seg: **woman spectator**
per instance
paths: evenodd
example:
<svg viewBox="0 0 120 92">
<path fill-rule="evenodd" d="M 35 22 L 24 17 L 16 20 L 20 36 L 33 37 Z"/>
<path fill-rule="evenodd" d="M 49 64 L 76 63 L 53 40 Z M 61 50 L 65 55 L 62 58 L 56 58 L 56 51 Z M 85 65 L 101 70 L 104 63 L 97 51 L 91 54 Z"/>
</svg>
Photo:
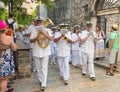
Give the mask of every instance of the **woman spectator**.
<svg viewBox="0 0 120 92">
<path fill-rule="evenodd" d="M 4 22 L 6 21 L 0 20 L 0 92 L 6 92 L 6 91 L 8 80 L 13 74 L 14 72 L 14 66 L 13 55 L 12 50 L 15 51 L 16 51 L 17 48 L 15 44 L 14 43 L 12 32 L 12 30 L 7 29 L 7 24 Z"/>
<path fill-rule="evenodd" d="M 119 25 L 115 24 L 111 27 L 111 33 L 108 41 L 109 45 L 108 52 L 109 57 L 110 69 L 111 70 L 107 71 L 107 75 L 113 76 L 114 75 L 113 72 L 115 62 L 117 53 L 118 53 L 118 47 L 119 49 L 118 42 L 118 26 Z"/>
<path fill-rule="evenodd" d="M 103 31 L 101 31 L 101 27 L 98 25 L 96 25 L 96 33 L 97 39 L 95 51 L 95 56 L 96 60 L 99 60 L 99 62 L 102 62 L 102 60 L 104 57 L 104 43 L 105 35 Z"/>
</svg>

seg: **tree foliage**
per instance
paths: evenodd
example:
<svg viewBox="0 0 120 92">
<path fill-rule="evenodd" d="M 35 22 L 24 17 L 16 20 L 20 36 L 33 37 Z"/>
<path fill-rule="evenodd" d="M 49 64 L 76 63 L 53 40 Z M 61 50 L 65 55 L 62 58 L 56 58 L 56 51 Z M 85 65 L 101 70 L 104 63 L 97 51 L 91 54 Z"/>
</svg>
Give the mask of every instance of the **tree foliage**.
<svg viewBox="0 0 120 92">
<path fill-rule="evenodd" d="M 23 7 L 22 6 L 22 5 L 25 0 L 15 0 L 17 1 L 13 2 L 13 8 L 11 13 L 15 14 L 15 19 L 18 23 L 20 25 L 25 25 L 29 23 L 29 21 L 30 21 L 34 18 L 35 12 L 34 10 L 33 15 L 28 15 L 27 13 L 27 9 Z M 0 15 L 0 19 L 3 19 L 4 20 L 8 18 L 8 11 L 4 9 L 0 9 L 1 12 L 0 13 L 1 17 Z M 9 0 L 0 0 L 4 2 L 6 6 L 8 6 Z"/>
<path fill-rule="evenodd" d="M 9 0 L 0 0 L 0 1 L 4 2 L 5 5 L 7 5 Z"/>
<path fill-rule="evenodd" d="M 6 9 L 0 8 L 0 19 L 3 20 L 7 19 L 8 15 L 8 11 L 7 13 Z"/>
<path fill-rule="evenodd" d="M 34 18 L 36 14 L 36 10 L 33 11 L 33 15 L 28 15 L 27 12 L 26 8 L 22 7 L 22 5 L 25 0 L 12 0 L 13 2 L 13 6 L 12 13 L 14 13 L 16 17 L 16 19 L 18 22 L 18 24 L 23 25 L 24 24 L 28 24 L 30 20 Z M 48 11 L 49 12 L 51 12 L 53 9 L 55 5 L 55 3 L 53 1 L 49 0 L 37 0 L 39 1 L 43 1 L 41 2 L 45 4 Z M 0 9 L 1 12 L 0 13 L 1 17 L 0 15 L 0 19 L 7 19 L 8 15 L 8 11 L 4 9 Z M 0 0 L 0 1 L 4 2 L 7 7 L 8 5 L 10 0 Z"/>
</svg>

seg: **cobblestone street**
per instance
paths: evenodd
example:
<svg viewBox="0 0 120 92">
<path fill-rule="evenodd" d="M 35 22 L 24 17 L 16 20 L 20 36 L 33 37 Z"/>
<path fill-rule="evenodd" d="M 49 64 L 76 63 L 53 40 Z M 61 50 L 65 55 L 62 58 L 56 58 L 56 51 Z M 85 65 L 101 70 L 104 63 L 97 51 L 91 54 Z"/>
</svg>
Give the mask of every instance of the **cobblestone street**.
<svg viewBox="0 0 120 92">
<path fill-rule="evenodd" d="M 69 85 L 65 86 L 61 80 L 59 78 L 59 71 L 57 65 L 53 66 L 50 66 L 49 64 L 48 84 L 47 89 L 46 88 L 45 92 L 120 92 L 120 75 L 119 73 L 115 73 L 115 76 L 111 76 L 105 75 L 105 70 L 97 67 L 95 67 L 95 71 L 97 80 L 95 81 L 91 81 L 89 78 L 88 73 L 87 76 L 82 76 L 81 74 L 81 70 L 77 68 L 75 68 L 72 66 L 70 66 L 71 76 L 70 75 Z M 32 73 L 32 76 L 29 78 L 19 79 L 18 78 L 15 82 L 13 86 L 14 86 L 15 90 L 15 92 L 40 92 L 40 88 L 36 73 Z"/>
</svg>

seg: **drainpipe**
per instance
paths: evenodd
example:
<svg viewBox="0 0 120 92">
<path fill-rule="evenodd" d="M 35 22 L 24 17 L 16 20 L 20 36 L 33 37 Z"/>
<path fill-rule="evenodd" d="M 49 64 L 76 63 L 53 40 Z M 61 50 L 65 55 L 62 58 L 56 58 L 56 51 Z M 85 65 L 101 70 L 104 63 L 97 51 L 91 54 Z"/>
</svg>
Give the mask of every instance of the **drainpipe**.
<svg viewBox="0 0 120 92">
<path fill-rule="evenodd" d="M 119 31 L 118 29 L 119 37 L 119 50 L 117 60 L 117 61 L 120 65 L 120 6 L 119 9 Z"/>
<path fill-rule="evenodd" d="M 13 11 L 13 0 L 9 0 L 8 2 L 9 12 L 9 16 Z"/>
</svg>

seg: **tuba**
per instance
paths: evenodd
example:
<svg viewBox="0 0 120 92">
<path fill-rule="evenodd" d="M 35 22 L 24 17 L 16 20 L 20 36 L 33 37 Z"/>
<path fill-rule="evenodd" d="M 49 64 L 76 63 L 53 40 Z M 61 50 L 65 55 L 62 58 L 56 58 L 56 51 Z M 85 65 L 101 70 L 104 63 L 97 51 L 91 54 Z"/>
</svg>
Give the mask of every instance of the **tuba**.
<svg viewBox="0 0 120 92">
<path fill-rule="evenodd" d="M 39 47 L 45 49 L 47 46 L 48 48 L 49 42 L 49 40 L 42 34 L 38 32 L 38 34 L 37 34 L 40 38 L 40 40 L 38 42 Z M 47 34 L 49 33 L 47 32 L 46 32 Z M 44 29 L 44 31 L 45 31 L 45 30 Z"/>
<path fill-rule="evenodd" d="M 43 25 L 46 27 L 50 25 L 54 25 L 54 24 L 50 18 L 47 18 Z"/>
<path fill-rule="evenodd" d="M 49 39 L 44 36 L 44 35 L 39 32 L 37 34 L 40 38 L 40 40 L 38 42 L 39 47 L 45 49 L 47 46 L 48 48 L 49 43 L 50 43 Z M 51 19 L 47 18 L 43 25 L 45 26 L 40 26 L 36 29 L 39 30 L 44 31 L 48 34 L 49 33 L 45 30 L 50 30 L 44 27 L 47 27 L 49 25 L 53 25 L 53 21 L 52 23 Z"/>
</svg>

